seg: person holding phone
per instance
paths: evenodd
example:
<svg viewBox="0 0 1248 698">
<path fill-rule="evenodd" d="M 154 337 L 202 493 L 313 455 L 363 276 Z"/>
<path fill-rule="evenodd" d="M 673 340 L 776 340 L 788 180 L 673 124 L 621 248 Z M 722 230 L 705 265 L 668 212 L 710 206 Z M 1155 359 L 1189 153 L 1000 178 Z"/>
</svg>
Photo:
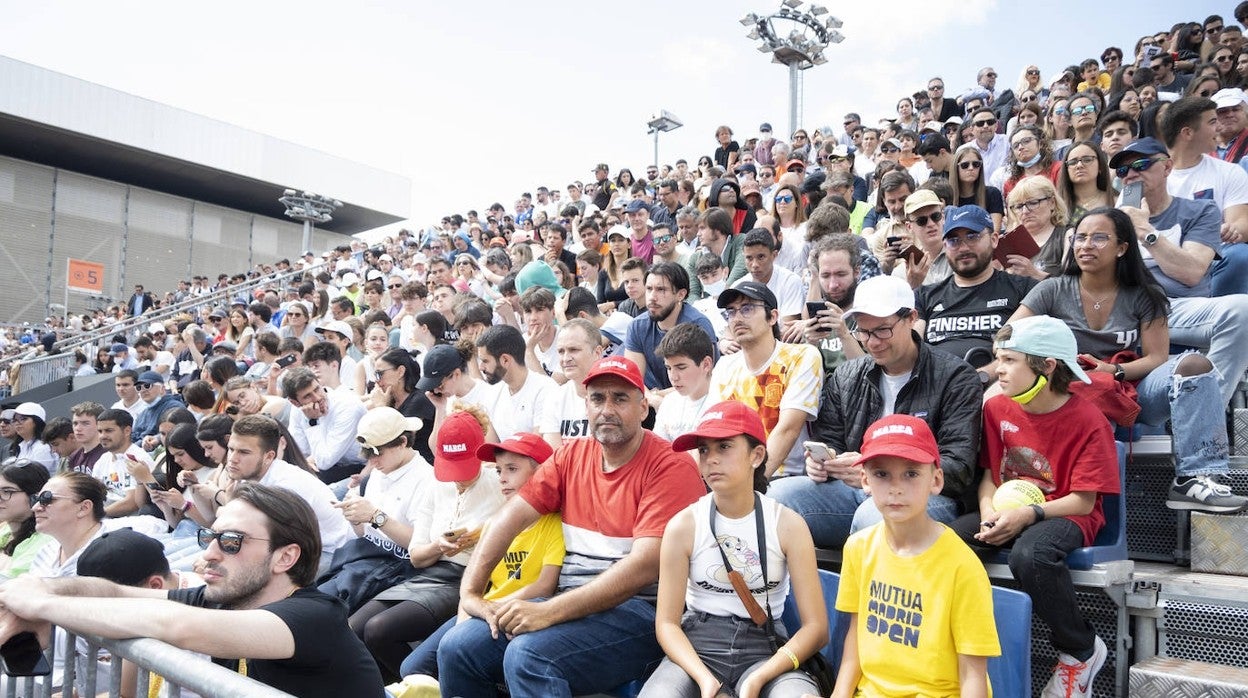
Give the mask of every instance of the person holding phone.
<svg viewBox="0 0 1248 698">
<path fill-rule="evenodd" d="M 413 495 L 418 499 L 411 508 L 411 537 L 407 547 L 412 565 L 418 571 L 411 579 L 378 594 L 350 616 L 350 626 L 370 650 L 388 680 L 398 680 L 403 661 L 411 651 L 410 643 L 424 640 L 455 614 L 459 601 L 459 584 L 484 524 L 504 503 L 496 470 L 483 468 L 476 450 L 485 443 L 486 418 L 480 409 L 451 413 L 439 428 L 433 462 L 434 486 L 424 487 Z"/>
<path fill-rule="evenodd" d="M 844 314 L 852 305 L 863 268 L 864 253 L 859 246 L 857 237 L 847 233 L 834 233 L 819 237 L 812 245 L 809 262 L 812 281 L 807 298 L 803 339 L 821 350 L 826 375 L 843 361 L 864 355 L 863 349 L 853 337 L 849 326 L 844 320 Z M 817 209 L 815 216 L 821 215 Z"/>
</svg>

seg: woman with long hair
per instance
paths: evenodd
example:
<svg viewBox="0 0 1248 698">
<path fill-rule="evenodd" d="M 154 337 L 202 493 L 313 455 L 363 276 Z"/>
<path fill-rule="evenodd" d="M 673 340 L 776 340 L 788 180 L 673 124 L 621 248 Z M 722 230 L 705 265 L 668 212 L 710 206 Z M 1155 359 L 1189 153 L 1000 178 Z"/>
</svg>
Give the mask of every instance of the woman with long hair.
<svg viewBox="0 0 1248 698">
<path fill-rule="evenodd" d="M 1038 66 L 1034 64 L 1028 64 L 1021 71 L 1014 90 L 1015 95 L 1021 99 L 1025 92 L 1033 92 L 1037 97 L 1038 101 L 1043 101 L 1048 97 L 1049 91 L 1047 87 L 1043 83 L 1040 70 Z"/>
<path fill-rule="evenodd" d="M 1134 120 L 1138 120 L 1142 110 L 1141 102 L 1137 91 L 1133 88 L 1127 88 L 1121 92 L 1112 94 L 1108 102 L 1106 113 L 1117 110 L 1121 110 L 1125 112 Z"/>
<path fill-rule="evenodd" d="M 612 302 L 619 303 L 627 298 L 623 285 L 622 265 L 631 257 L 631 246 L 628 234 L 622 230 L 617 225 L 607 231 L 608 252 L 602 259 L 602 270 L 606 272 L 607 280 L 607 290 L 599 300 L 600 303 Z"/>
<path fill-rule="evenodd" d="M 422 422 L 422 428 L 417 432 L 414 446 L 426 460 L 433 461 L 433 454 L 429 446 L 429 438 L 432 434 L 436 415 L 434 406 L 417 386 L 421 376 L 421 370 L 415 358 L 407 351 L 400 348 L 395 348 L 387 351 L 375 360 L 374 364 L 377 374 L 376 385 L 364 400 L 367 407 L 392 407 L 407 417 L 418 417 Z"/>
<path fill-rule="evenodd" d="M 49 479 L 49 473 L 41 464 L 27 459 L 6 460 L 0 468 L 0 541 L 0 574 L 12 578 L 26 573 L 39 550 L 51 541 L 50 537 L 35 530 L 36 524 L 30 498 L 39 493 Z"/>
<path fill-rule="evenodd" d="M 1061 166 L 1060 162 L 1055 162 L 1051 145 L 1041 129 L 1034 127 L 1018 127 L 1010 137 L 1009 164 L 1009 174 L 1003 185 L 1003 193 L 1007 198 L 1014 187 L 1023 177 L 1042 176 L 1047 178 L 1052 182 L 1056 182 Z"/>
<path fill-rule="evenodd" d="M 50 475 L 56 472 L 59 459 L 49 446 L 42 440 L 43 432 L 46 425 L 46 413 L 40 404 L 33 402 L 23 402 L 16 407 L 12 419 L 12 426 L 17 442 L 14 446 L 13 455 L 19 458 L 27 459 L 40 463 Z"/>
<path fill-rule="evenodd" d="M 1125 212 L 1110 208 L 1090 210 L 1077 226 L 1062 275 L 1042 282 L 1031 290 L 1011 319 L 1043 314 L 1063 320 L 1074 332 L 1081 361 L 1092 372 L 1102 372 L 1137 385 L 1140 423 L 1155 425 L 1173 423 L 1176 475 L 1167 503 L 1171 508 L 1226 512 L 1240 511 L 1245 498 L 1234 496 L 1224 480 L 1228 462 L 1223 404 L 1216 371 L 1206 356 L 1192 350 L 1171 358 L 1167 297 L 1143 262 L 1134 224 Z M 1117 363 L 1108 360 L 1123 351 L 1141 352 L 1138 358 Z"/>
<path fill-rule="evenodd" d="M 197 436 L 197 425 L 181 424 L 172 429 L 165 438 L 166 446 L 164 455 L 161 460 L 163 487 L 152 489 L 149 493 L 151 500 L 160 510 L 174 535 L 180 537 L 193 535 L 200 526 L 211 526 L 212 519 L 195 509 L 185 491 L 192 484 L 215 480 L 217 465 L 205 452 Z"/>
<path fill-rule="evenodd" d="M 677 453 L 696 449 L 699 471 L 711 491 L 671 519 L 662 538 L 655 626 L 657 638 L 666 656 L 641 690 L 642 698 L 701 695 L 796 696 L 819 693 L 816 683 L 797 666 L 828 643 L 828 624 L 810 532 L 803 518 L 766 495 L 766 433 L 759 415 L 739 402 L 725 402 L 710 407 L 695 430 L 676 439 L 672 446 Z M 789 589 L 796 600 L 801 626 L 791 637 L 780 618 Z"/>
<path fill-rule="evenodd" d="M 1039 251 L 1029 259 L 1020 255 L 1007 255 L 1006 272 L 1043 279 L 1060 273 L 1064 247 L 1065 225 L 1068 219 L 1066 205 L 1060 198 L 1054 184 L 1045 177 L 1033 176 L 1023 179 L 1015 186 L 1007 200 L 1011 214 L 1010 220 L 1013 225 L 1009 235 L 1023 234 L 1030 235 Z"/>
<path fill-rule="evenodd" d="M 1210 60 L 1216 69 L 1218 76 L 1225 87 L 1238 87 L 1242 86 L 1242 80 L 1236 69 L 1236 61 L 1237 55 L 1235 51 L 1228 47 L 1219 47 L 1212 54 Z"/>
<path fill-rule="evenodd" d="M 1112 207 L 1115 199 L 1115 193 L 1111 185 L 1111 173 L 1106 156 L 1096 143 L 1082 141 L 1072 145 L 1067 151 L 1062 168 L 1059 175 L 1057 187 L 1067 205 L 1069 222 L 1077 223 L 1087 211 L 1104 207 Z"/>
<path fill-rule="evenodd" d="M 1133 87 L 1133 77 L 1137 67 L 1133 64 L 1128 64 L 1119 67 L 1113 74 L 1109 91 L 1111 95 L 1118 94 L 1128 89 Z"/>
<path fill-rule="evenodd" d="M 201 371 L 201 379 L 205 380 L 212 388 L 217 396 L 217 400 L 213 410 L 214 415 L 223 413 L 229 405 L 225 392 L 225 385 L 230 379 L 240 375 L 236 361 L 230 356 L 217 356 L 206 360 Z"/>
<path fill-rule="evenodd" d="M 1000 189 L 986 185 L 986 176 L 983 171 L 983 160 L 977 148 L 972 144 L 966 144 L 956 149 L 948 171 L 948 180 L 955 185 L 957 206 L 976 205 L 986 210 L 992 218 L 994 225 L 994 231 L 1000 232 L 1004 215 L 1004 202 Z"/>
<path fill-rule="evenodd" d="M 1074 141 L 1074 130 L 1071 123 L 1071 117 L 1068 99 L 1052 99 L 1047 106 L 1044 130 L 1053 148 L 1059 149 Z"/>
<path fill-rule="evenodd" d="M 329 309 L 330 301 L 328 292 L 325 288 L 321 288 L 316 291 L 311 312 L 310 324 L 315 328 L 321 322 L 327 319 L 333 319 Z M 310 344 L 305 341 L 305 345 Z"/>
<path fill-rule="evenodd" d="M 389 331 L 382 322 L 374 322 L 366 329 L 364 344 L 364 357 L 357 363 L 354 390 L 357 395 L 362 398 L 367 395 L 376 381 L 376 371 L 374 363 L 389 347 Z"/>
<path fill-rule="evenodd" d="M 247 357 L 247 350 L 254 335 L 254 331 L 248 321 L 247 313 L 239 308 L 232 308 L 227 315 L 228 325 L 225 334 L 225 340 L 236 343 L 237 349 L 233 358 L 241 360 Z"/>
<path fill-rule="evenodd" d="M 92 365 L 96 374 L 108 374 L 112 372 L 113 364 L 113 357 L 109 352 L 108 347 L 102 347 L 97 349 L 96 358 Z"/>
<path fill-rule="evenodd" d="M 780 226 L 780 232 L 783 243 L 777 254 L 776 263 L 800 274 L 806 262 L 806 251 L 809 246 L 806 240 L 806 211 L 799 188 L 791 184 L 785 184 L 777 187 L 774 193 L 770 212 Z"/>
</svg>

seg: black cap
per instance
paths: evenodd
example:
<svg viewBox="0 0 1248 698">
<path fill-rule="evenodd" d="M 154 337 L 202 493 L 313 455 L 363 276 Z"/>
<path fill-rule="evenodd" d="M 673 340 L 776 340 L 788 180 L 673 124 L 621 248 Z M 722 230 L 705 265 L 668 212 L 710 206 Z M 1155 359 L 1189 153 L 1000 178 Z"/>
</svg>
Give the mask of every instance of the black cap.
<svg viewBox="0 0 1248 698">
<path fill-rule="evenodd" d="M 753 281 L 745 281 L 726 289 L 720 293 L 717 303 L 718 308 L 725 308 L 732 302 L 742 296 L 763 302 L 768 310 L 774 310 L 778 308 L 778 302 L 771 290 L 764 284 Z"/>
<path fill-rule="evenodd" d="M 467 364 L 457 349 L 451 345 L 437 345 L 431 349 L 425 357 L 422 374 L 417 384 L 418 390 L 427 391 L 437 389 L 446 377 L 457 369 L 463 369 Z"/>
<path fill-rule="evenodd" d="M 168 575 L 170 568 L 161 543 L 128 527 L 104 533 L 86 547 L 80 555 L 77 564 L 77 573 L 81 576 L 100 577 L 121 585 L 130 586 L 138 585 L 153 575 Z"/>
</svg>

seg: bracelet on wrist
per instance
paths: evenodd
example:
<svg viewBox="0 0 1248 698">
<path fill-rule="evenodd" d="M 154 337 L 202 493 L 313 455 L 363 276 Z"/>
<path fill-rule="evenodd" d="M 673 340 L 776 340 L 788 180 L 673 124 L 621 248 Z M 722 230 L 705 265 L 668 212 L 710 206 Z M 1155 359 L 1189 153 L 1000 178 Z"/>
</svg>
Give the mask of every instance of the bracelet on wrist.
<svg viewBox="0 0 1248 698">
<path fill-rule="evenodd" d="M 795 653 L 785 646 L 781 646 L 778 651 L 787 656 L 792 662 L 794 671 L 800 669 L 800 662 Z"/>
</svg>

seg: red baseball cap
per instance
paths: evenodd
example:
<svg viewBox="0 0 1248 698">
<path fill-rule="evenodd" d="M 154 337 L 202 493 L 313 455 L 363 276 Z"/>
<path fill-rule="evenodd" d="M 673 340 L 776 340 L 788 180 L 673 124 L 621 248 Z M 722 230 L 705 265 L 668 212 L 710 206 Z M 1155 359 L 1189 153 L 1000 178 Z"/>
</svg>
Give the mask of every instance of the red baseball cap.
<svg viewBox="0 0 1248 698">
<path fill-rule="evenodd" d="M 893 456 L 920 463 L 932 463 L 939 467 L 940 461 L 939 450 L 935 439 L 927 423 L 921 419 L 909 415 L 895 414 L 876 421 L 866 429 L 859 458 L 854 465 L 862 465 L 868 461 L 881 456 Z"/>
<path fill-rule="evenodd" d="M 438 430 L 436 447 L 434 453 L 434 474 L 436 479 L 443 482 L 461 482 L 469 480 L 476 476 L 481 466 L 481 460 L 477 455 L 478 448 L 485 442 L 484 433 L 480 424 L 474 416 L 466 412 L 460 412 L 448 416 Z"/>
<path fill-rule="evenodd" d="M 744 404 L 736 401 L 725 401 L 707 408 L 693 431 L 679 436 L 673 442 L 673 451 L 684 452 L 696 447 L 699 438 L 710 438 L 723 439 L 738 435 L 748 435 L 766 444 L 767 435 L 763 424 L 759 415 Z"/>
<path fill-rule="evenodd" d="M 506 451 L 531 458 L 539 465 L 550 459 L 553 454 L 553 448 L 543 439 L 534 433 L 519 433 L 500 443 L 484 443 L 476 449 L 476 457 L 483 461 L 495 462 L 497 450 Z"/>
<path fill-rule="evenodd" d="M 644 380 L 637 365 L 630 359 L 620 356 L 609 356 L 598 359 L 593 365 L 582 383 L 587 386 L 596 378 L 606 375 L 618 376 L 644 393 L 645 389 Z"/>
</svg>

